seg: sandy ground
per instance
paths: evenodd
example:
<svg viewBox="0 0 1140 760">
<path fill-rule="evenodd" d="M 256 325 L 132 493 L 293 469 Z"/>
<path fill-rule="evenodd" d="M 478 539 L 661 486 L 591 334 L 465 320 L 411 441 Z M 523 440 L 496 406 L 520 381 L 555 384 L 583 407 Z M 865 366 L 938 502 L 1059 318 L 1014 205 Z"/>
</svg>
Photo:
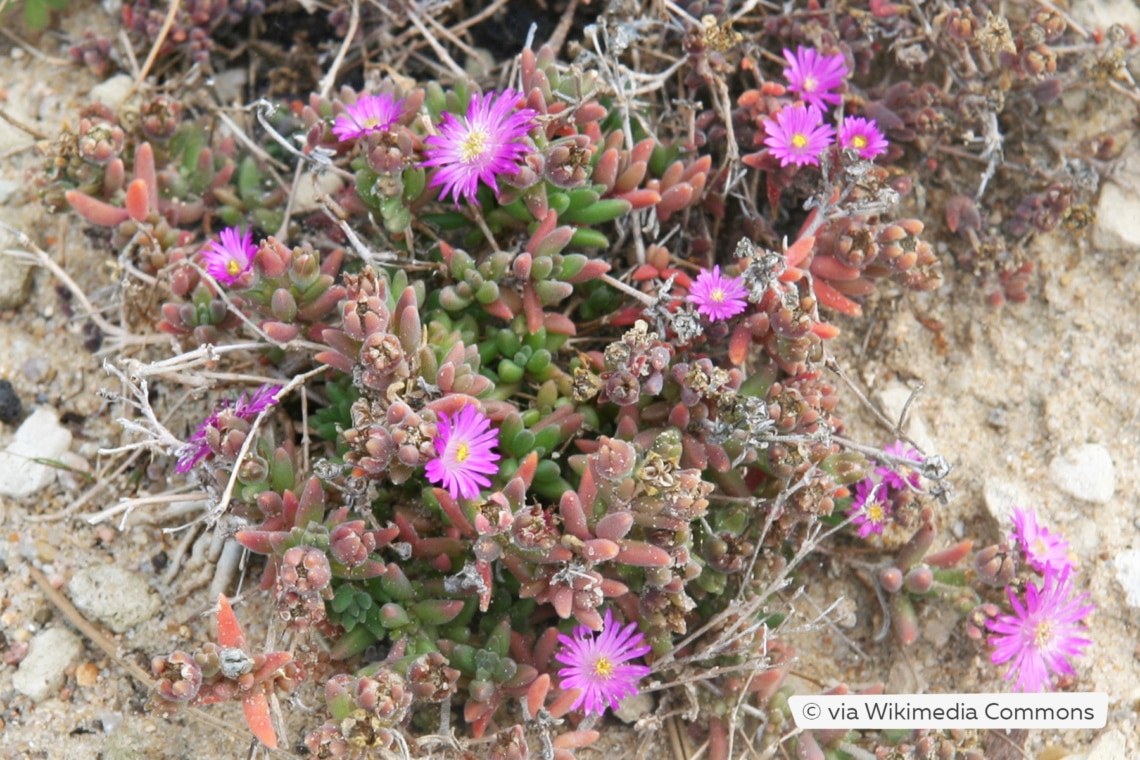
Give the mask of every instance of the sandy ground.
<svg viewBox="0 0 1140 760">
<path fill-rule="evenodd" d="M 1135 250 L 1100 250 L 1060 232 L 1035 243 L 1039 272 L 1029 304 L 992 309 L 973 279 L 948 267 L 947 285 L 936 293 L 877 299 L 860 322 L 848 322 L 835 354 L 857 385 L 874 398 L 887 391 L 925 386 L 911 415 L 926 429 L 910 430 L 953 463 L 953 495 L 939 513 L 939 546 L 967 536 L 984 546 L 1009 528 L 994 517 L 1002 493 L 1015 493 L 1069 538 L 1082 563 L 1079 583 L 1099 607 L 1091 622 L 1094 646 L 1078 667 L 1077 689 L 1110 694 L 1109 724 L 1103 732 L 1032 732 L 1027 756 L 1055 760 L 1098 746 L 1096 760 L 1136 756 L 1140 671 L 1137 649 L 1140 609 L 1126 605 L 1115 559 L 1128 549 L 1140 549 L 1140 463 L 1137 456 L 1140 416 L 1135 378 L 1140 352 L 1134 333 L 1140 282 Z M 0 498 L 0 517 L 6 530 L 0 546 L 0 650 L 6 653 L 47 627 L 66 625 L 29 578 L 28 565 L 35 565 L 58 585 L 84 566 L 108 562 L 146 574 L 165 601 L 158 615 L 117 639 L 120 656 L 145 666 L 151 656 L 192 642 L 208 631 L 208 562 L 166 581 L 154 558 L 179 540 L 137 514 L 121 532 L 113 522 L 92 527 L 82 517 L 115 503 L 114 493 L 105 493 L 65 520 L 41 521 L 66 509 L 86 485 L 71 477 L 23 503 Z M 211 708 L 212 714 L 233 727 L 233 734 L 184 718 L 166 719 L 143 711 L 147 693 L 115 663 L 89 644 L 57 694 L 36 704 L 12 689 L 13 665 L 0 665 L 0 756 L 18 758 L 164 758 L 241 757 L 249 748 L 236 705 Z M 96 358 L 82 348 L 81 324 L 68 316 L 47 271 L 35 271 L 31 299 L 17 311 L 0 313 L 0 378 L 10 379 L 28 406 L 45 405 L 70 414 L 74 452 L 95 467 L 97 448 L 117 438 L 109 412 L 95 391 L 108 383 Z M 967 639 L 949 608 L 926 605 L 920 642 L 905 652 L 892 643 L 870 643 L 878 618 L 862 614 L 853 627 L 829 629 L 795 643 L 801 656 L 795 671 L 828 686 L 841 680 L 856 686 L 880 680 L 899 693 L 1007 690 L 982 649 Z M 51 134 L 65 118 L 74 122 L 74 98 L 95 83 L 84 71 L 37 58 L 0 39 L 0 94 L 6 109 Z M 111 284 L 110 272 L 77 229 L 45 217 L 20 188 L 0 208 L 0 216 L 45 245 L 48 235 L 62 240 L 54 255 L 91 295 Z M 1091 504 L 1063 493 L 1048 474 L 1053 459 L 1086 442 L 1107 446 L 1115 467 L 1115 493 L 1107 503 Z M 18 152 L 31 138 L 0 121 L 1 178 L 23 184 L 25 169 L 37 160 L 29 151 Z M 874 609 L 864 588 L 839 581 L 822 566 L 808 575 L 810 596 L 822 607 L 840 593 L 858 602 L 860 610 Z M 891 437 L 845 394 L 845 416 L 855 437 L 880 445 Z M 317 721 L 308 712 L 313 700 L 286 706 L 292 741 Z M 1074 102 L 1071 129 L 1091 130 L 1101 104 Z M 615 729 L 603 740 L 602 750 L 640 741 Z M 97 22 L 97 18 L 71 18 L 62 25 L 71 32 Z M 940 337 L 918 321 L 917 315 L 943 323 Z M 60 56 L 53 38 L 43 38 L 40 48 Z M 259 610 L 245 606 L 238 616 L 256 622 Z M 0 447 L 10 441 L 12 428 L 0 425 Z M 853 640 L 869 657 L 863 660 L 844 640 Z"/>
</svg>

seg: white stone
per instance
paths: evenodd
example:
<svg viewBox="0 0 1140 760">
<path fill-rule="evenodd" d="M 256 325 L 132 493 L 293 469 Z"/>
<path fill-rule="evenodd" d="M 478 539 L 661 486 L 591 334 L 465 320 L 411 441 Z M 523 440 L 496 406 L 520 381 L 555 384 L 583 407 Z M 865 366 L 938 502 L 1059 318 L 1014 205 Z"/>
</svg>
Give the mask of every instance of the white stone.
<svg viewBox="0 0 1140 760">
<path fill-rule="evenodd" d="M 1112 729 L 1099 736 L 1087 753 L 1087 760 L 1121 760 L 1129 756 L 1126 746 L 1126 737 L 1120 730 Z"/>
<path fill-rule="evenodd" d="M 1072 449 L 1064 455 L 1056 457 L 1050 464 L 1050 475 L 1053 482 L 1062 492 L 1083 501 L 1099 504 L 1106 504 L 1111 500 L 1115 490 L 1115 471 L 1111 456 L 1107 448 L 1098 444 L 1083 444 Z"/>
<path fill-rule="evenodd" d="M 303 174 L 295 186 L 293 206 L 294 213 L 300 215 L 312 213 L 322 208 L 320 201 L 321 197 L 332 197 L 342 188 L 343 182 L 340 178 L 331 172 L 327 172 L 318 176 L 312 173 Z"/>
<path fill-rule="evenodd" d="M 618 709 L 614 711 L 614 716 L 628 724 L 633 724 L 652 713 L 655 708 L 655 700 L 651 694 L 637 693 L 626 698 L 620 702 Z"/>
<path fill-rule="evenodd" d="M 1106 181 L 1102 185 L 1096 211 L 1096 221 L 1093 231 L 1093 245 L 1100 250 L 1133 250 L 1140 249 L 1140 225 L 1136 224 L 1137 214 L 1140 209 L 1134 192 L 1130 191 L 1111 181 Z"/>
<path fill-rule="evenodd" d="M 1022 486 L 1014 482 L 992 477 L 986 480 L 983 486 L 983 501 L 989 513 L 1003 531 L 1011 527 L 1011 514 L 1014 507 L 1027 508 L 1031 505 L 1031 498 Z"/>
<path fill-rule="evenodd" d="M 42 701 L 53 695 L 63 684 L 66 670 L 82 655 L 83 646 L 79 637 L 64 627 L 55 627 L 41 632 L 31 640 L 27 654 L 20 664 L 12 679 L 13 688 L 37 702 Z"/>
<path fill-rule="evenodd" d="M 45 488 L 55 477 L 55 468 L 35 461 L 35 459 L 55 460 L 71 447 L 72 437 L 70 430 L 60 424 L 55 412 L 51 408 L 40 407 L 21 424 L 12 441 L 0 455 L 0 494 L 19 498 L 31 495 Z"/>
<path fill-rule="evenodd" d="M 0 179 L 0 204 L 6 204 L 16 193 L 23 186 L 19 183 L 12 180 Z"/>
<path fill-rule="evenodd" d="M 30 277 L 32 270 L 31 266 L 10 256 L 0 253 L 0 310 L 9 310 L 18 308 L 26 302 L 30 294 Z"/>
<path fill-rule="evenodd" d="M 99 621 L 116 633 L 122 633 L 153 617 L 159 609 L 160 600 L 142 575 L 113 565 L 100 565 L 80 570 L 69 582 L 68 591 L 73 604 L 86 615 Z"/>
<path fill-rule="evenodd" d="M 883 412 L 893 423 L 898 421 L 908 401 L 913 396 L 913 390 L 900 383 L 894 382 L 875 394 L 875 399 Z M 935 453 L 935 449 L 925 423 L 920 414 L 923 399 L 920 394 L 911 404 L 907 413 L 907 420 L 903 432 L 927 454 Z"/>
<path fill-rule="evenodd" d="M 133 77 L 123 74 L 119 74 L 91 88 L 89 97 L 90 101 L 103 103 L 113 109 L 118 108 L 127 97 L 134 83 Z"/>
<path fill-rule="evenodd" d="M 1125 590 L 1126 595 L 1125 602 L 1130 607 L 1140 608 L 1140 550 L 1133 549 L 1123 552 L 1115 557 L 1114 562 L 1117 580 Z"/>
</svg>

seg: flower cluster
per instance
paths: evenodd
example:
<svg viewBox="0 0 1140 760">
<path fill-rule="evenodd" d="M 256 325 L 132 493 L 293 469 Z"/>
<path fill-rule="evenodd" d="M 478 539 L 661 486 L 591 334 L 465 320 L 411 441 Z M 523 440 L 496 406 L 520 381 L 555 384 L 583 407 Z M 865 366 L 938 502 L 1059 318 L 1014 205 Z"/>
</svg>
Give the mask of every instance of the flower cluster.
<svg viewBox="0 0 1140 760">
<path fill-rule="evenodd" d="M 872 533 L 881 534 L 890 516 L 910 494 L 922 490 L 921 474 L 907 462 L 920 463 L 922 459 L 918 452 L 908 447 L 900 440 L 884 448 L 884 454 L 890 457 L 890 462 L 876 467 L 871 476 L 859 481 L 855 487 L 855 496 L 846 514 L 858 529 L 858 535 L 864 539 Z"/>
<path fill-rule="evenodd" d="M 1021 691 L 1041 691 L 1051 687 L 1053 675 L 1074 676 L 1071 659 L 1080 655 L 1091 642 L 1085 637 L 1089 631 L 1080 622 L 1094 610 L 1086 594 L 1073 594 L 1071 579 L 1077 570 L 1067 542 L 1060 536 L 1041 525 L 1035 510 L 1015 508 L 1012 515 L 1014 529 L 1010 538 L 1025 564 L 1043 577 L 1039 584 L 1031 580 L 1024 583 L 1024 601 L 1018 594 L 1019 584 L 1011 583 L 1005 588 L 1012 613 L 991 615 L 985 626 L 996 635 L 989 637 L 987 642 L 994 648 L 990 660 L 995 664 L 1010 663 L 1004 678 L 1011 681 L 1016 675 L 1015 688 Z"/>
<path fill-rule="evenodd" d="M 790 66 L 783 72 L 789 83 L 788 90 L 801 96 L 803 101 L 785 107 L 763 122 L 767 138 L 763 141 L 782 165 L 819 165 L 820 156 L 837 136 L 835 128 L 824 123 L 825 108 L 840 104 L 843 98 L 835 90 L 842 86 L 848 72 L 842 54 L 824 56 L 814 49 L 799 47 L 795 53 L 785 49 L 783 53 Z M 874 120 L 849 115 L 843 121 L 838 131 L 839 146 L 856 151 L 861 159 L 870 160 L 886 152 L 887 143 Z"/>
<path fill-rule="evenodd" d="M 1074 595 L 1070 584 L 1071 568 L 1056 571 L 1050 566 L 1046 571 L 1041 585 L 1026 584 L 1024 604 L 1012 587 L 1006 589 L 1013 613 L 1000 615 L 986 624 L 996 635 L 987 640 L 994 649 L 990 660 L 995 664 L 1010 663 L 1005 676 L 1007 681 L 1016 676 L 1015 689 L 1022 691 L 1043 691 L 1051 686 L 1051 675 L 1075 675 L 1069 660 L 1080 655 L 1091 642 L 1087 637 L 1088 629 L 1080 623 L 1096 608 L 1088 600 L 1088 594 Z"/>
</svg>

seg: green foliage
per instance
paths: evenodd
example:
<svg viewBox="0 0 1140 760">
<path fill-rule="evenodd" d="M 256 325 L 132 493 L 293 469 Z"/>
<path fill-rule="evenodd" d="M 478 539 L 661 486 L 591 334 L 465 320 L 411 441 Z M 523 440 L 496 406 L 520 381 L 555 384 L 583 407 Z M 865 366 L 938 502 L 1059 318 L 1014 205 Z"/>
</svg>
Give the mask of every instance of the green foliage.
<svg viewBox="0 0 1140 760">
<path fill-rule="evenodd" d="M 29 31 L 37 32 L 46 29 L 51 22 L 51 11 L 61 12 L 67 10 L 69 0 L 23 0 L 22 18 L 24 24 Z"/>
</svg>

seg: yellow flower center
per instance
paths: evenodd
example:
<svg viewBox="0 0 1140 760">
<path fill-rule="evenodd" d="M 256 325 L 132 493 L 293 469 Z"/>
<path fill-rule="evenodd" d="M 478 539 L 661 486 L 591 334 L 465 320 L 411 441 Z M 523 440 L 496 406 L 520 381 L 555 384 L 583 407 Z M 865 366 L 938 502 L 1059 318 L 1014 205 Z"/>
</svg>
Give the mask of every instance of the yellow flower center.
<svg viewBox="0 0 1140 760">
<path fill-rule="evenodd" d="M 469 457 L 469 447 L 467 443 L 460 443 L 456 450 L 455 455 L 456 461 L 462 463 Z"/>
<path fill-rule="evenodd" d="M 883 522 L 885 518 L 885 512 L 881 503 L 875 502 L 867 506 L 866 512 L 867 520 L 876 524 Z"/>
<path fill-rule="evenodd" d="M 361 124 L 362 129 L 366 130 L 371 130 L 379 128 L 382 124 L 381 119 L 375 116 L 365 118 Z"/>
<path fill-rule="evenodd" d="M 226 264 L 226 271 L 231 277 L 235 277 L 241 273 L 242 268 L 238 261 L 231 259 Z"/>
<path fill-rule="evenodd" d="M 804 79 L 803 84 L 803 90 L 806 92 L 814 92 L 818 86 L 818 81 L 813 76 L 809 76 Z"/>
<path fill-rule="evenodd" d="M 460 145 L 460 154 L 464 163 L 471 163 L 485 153 L 490 136 L 486 130 L 479 130 L 471 129 L 463 140 Z"/>
<path fill-rule="evenodd" d="M 609 678 L 612 676 L 614 669 L 614 664 L 607 658 L 603 656 L 600 657 L 594 662 L 593 667 L 595 675 L 605 678 Z"/>
<path fill-rule="evenodd" d="M 794 133 L 791 139 L 792 145 L 797 148 L 804 148 L 808 143 L 807 137 L 801 133 Z"/>
<path fill-rule="evenodd" d="M 1048 548 L 1044 540 L 1038 537 L 1032 546 L 1034 554 L 1039 557 L 1043 556 L 1048 552 Z"/>
<path fill-rule="evenodd" d="M 720 303 L 725 300 L 726 296 L 722 288 L 715 288 L 710 295 L 711 300 L 715 302 Z"/>
<path fill-rule="evenodd" d="M 853 147 L 859 149 L 865 148 L 867 146 L 868 142 L 866 137 L 862 135 L 855 135 L 851 141 Z"/>
<path fill-rule="evenodd" d="M 1051 621 L 1043 621 L 1038 623 L 1035 629 L 1033 643 L 1038 648 L 1043 648 L 1051 642 L 1053 637 Z"/>
</svg>

